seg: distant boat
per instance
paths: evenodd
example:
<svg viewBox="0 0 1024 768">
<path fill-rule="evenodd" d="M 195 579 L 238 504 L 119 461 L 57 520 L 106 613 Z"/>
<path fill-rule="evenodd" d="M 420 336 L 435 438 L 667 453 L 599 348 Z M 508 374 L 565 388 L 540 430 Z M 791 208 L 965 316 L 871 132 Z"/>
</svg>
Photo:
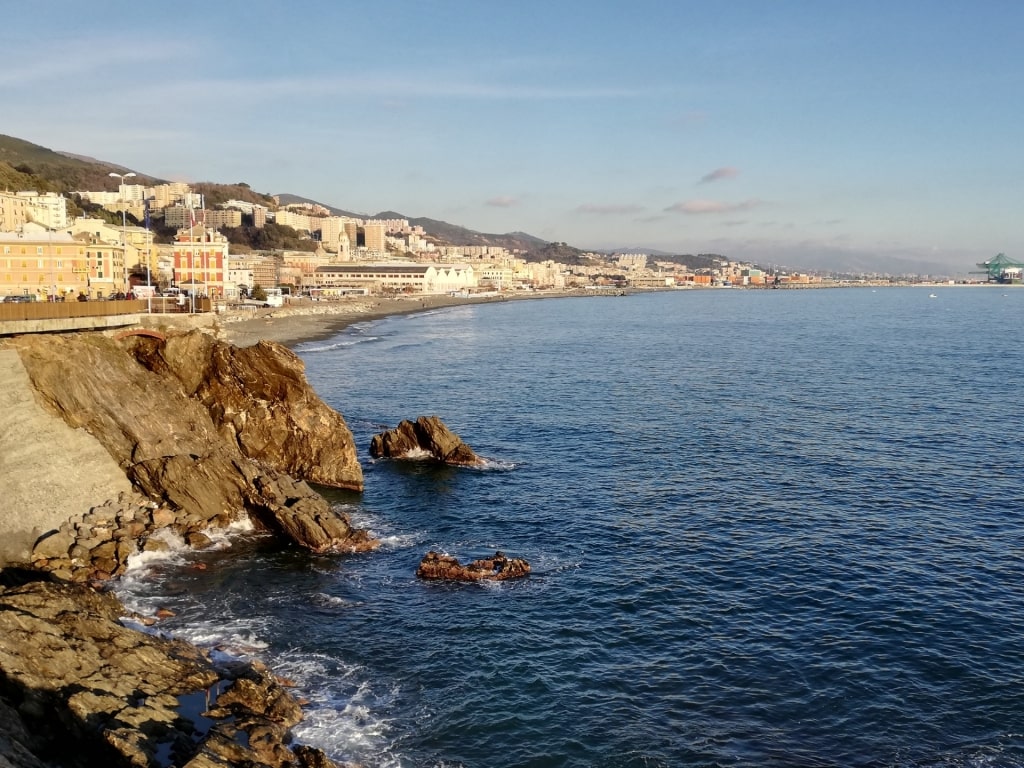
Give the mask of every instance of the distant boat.
<svg viewBox="0 0 1024 768">
<path fill-rule="evenodd" d="M 937 298 L 937 295 L 933 293 L 931 293 L 930 295 L 929 293 L 929 298 Z"/>
</svg>

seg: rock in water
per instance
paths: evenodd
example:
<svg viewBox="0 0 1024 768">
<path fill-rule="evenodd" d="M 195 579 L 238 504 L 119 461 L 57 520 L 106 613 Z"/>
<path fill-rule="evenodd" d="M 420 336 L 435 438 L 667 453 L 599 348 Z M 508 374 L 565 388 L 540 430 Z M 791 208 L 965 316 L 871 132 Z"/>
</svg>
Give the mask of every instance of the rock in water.
<svg viewBox="0 0 1024 768">
<path fill-rule="evenodd" d="M 531 569 L 529 563 L 523 559 L 509 558 L 500 551 L 490 558 L 476 560 L 466 565 L 460 564 L 458 560 L 452 556 L 430 551 L 423 558 L 416 572 L 417 577 L 427 580 L 473 581 L 486 580 L 498 581 L 524 577 L 530 574 Z"/>
<path fill-rule="evenodd" d="M 425 453 L 446 464 L 469 466 L 479 466 L 486 463 L 436 416 L 421 416 L 414 422 L 405 419 L 394 429 L 375 435 L 371 440 L 370 453 L 375 458 L 417 458 Z"/>
</svg>

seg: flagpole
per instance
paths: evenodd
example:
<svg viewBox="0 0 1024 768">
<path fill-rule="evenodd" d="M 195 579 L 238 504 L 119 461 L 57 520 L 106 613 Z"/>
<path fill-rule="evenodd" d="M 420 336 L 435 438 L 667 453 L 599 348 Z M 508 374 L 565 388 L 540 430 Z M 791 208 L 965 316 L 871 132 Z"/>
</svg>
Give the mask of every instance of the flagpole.
<svg viewBox="0 0 1024 768">
<path fill-rule="evenodd" d="M 204 270 L 204 291 L 207 299 L 210 299 L 209 284 L 209 251 L 211 243 L 206 242 L 207 236 L 205 213 L 205 194 L 201 198 L 201 205 L 203 213 L 203 226 L 204 248 L 203 256 Z"/>
<path fill-rule="evenodd" d="M 190 196 L 189 202 L 190 220 L 190 239 L 191 243 L 190 266 L 190 278 L 191 286 L 189 290 L 191 313 L 195 314 L 195 302 L 194 297 L 196 281 L 194 272 L 196 251 L 196 243 L 194 237 L 194 232 L 195 220 L 193 202 Z"/>
<path fill-rule="evenodd" d="M 145 242 L 147 250 L 147 295 L 148 313 L 152 315 L 152 289 L 151 280 L 152 258 L 152 241 L 150 238 L 150 218 L 149 201 L 148 198 L 144 200 L 144 212 L 145 226 L 147 234 Z"/>
</svg>

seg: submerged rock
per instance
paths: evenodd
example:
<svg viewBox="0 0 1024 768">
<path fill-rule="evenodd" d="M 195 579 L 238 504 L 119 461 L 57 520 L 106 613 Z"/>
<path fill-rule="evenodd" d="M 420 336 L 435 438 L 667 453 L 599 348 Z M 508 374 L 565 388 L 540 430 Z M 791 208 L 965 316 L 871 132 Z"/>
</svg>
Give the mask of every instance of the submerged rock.
<svg viewBox="0 0 1024 768">
<path fill-rule="evenodd" d="M 499 551 L 492 557 L 473 561 L 463 566 L 455 557 L 430 551 L 422 559 L 416 573 L 417 577 L 427 580 L 473 581 L 486 580 L 498 581 L 524 577 L 530 574 L 531 569 L 529 563 L 523 559 L 509 558 L 503 553 Z"/>
<path fill-rule="evenodd" d="M 478 466 L 486 463 L 436 416 L 421 416 L 414 421 L 404 420 L 395 428 L 376 435 L 371 440 L 370 453 L 373 458 L 418 458 L 425 454 L 447 464 L 469 466 Z"/>
</svg>

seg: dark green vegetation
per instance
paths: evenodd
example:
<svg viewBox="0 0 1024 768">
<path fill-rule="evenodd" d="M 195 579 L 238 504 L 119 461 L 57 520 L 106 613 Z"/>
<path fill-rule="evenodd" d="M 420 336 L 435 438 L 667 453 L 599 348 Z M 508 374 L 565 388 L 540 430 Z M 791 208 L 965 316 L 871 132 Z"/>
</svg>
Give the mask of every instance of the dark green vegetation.
<svg viewBox="0 0 1024 768">
<path fill-rule="evenodd" d="M 130 170 L 111 163 L 65 154 L 13 137 L 0 135 L 0 187 L 20 190 L 50 191 L 69 194 L 77 190 L 116 190 L 120 180 L 108 176 L 111 172 L 126 173 Z M 134 181 L 145 184 L 159 183 L 158 179 L 139 173 Z"/>
<path fill-rule="evenodd" d="M 274 250 L 315 251 L 320 243 L 303 235 L 297 230 L 289 226 L 268 222 L 261 228 L 256 228 L 250 220 L 239 227 L 222 227 L 221 231 L 233 246 L 233 252 L 245 252 L 249 250 L 260 250 L 265 251 Z M 243 223 L 249 217 L 243 216 Z"/>
</svg>

